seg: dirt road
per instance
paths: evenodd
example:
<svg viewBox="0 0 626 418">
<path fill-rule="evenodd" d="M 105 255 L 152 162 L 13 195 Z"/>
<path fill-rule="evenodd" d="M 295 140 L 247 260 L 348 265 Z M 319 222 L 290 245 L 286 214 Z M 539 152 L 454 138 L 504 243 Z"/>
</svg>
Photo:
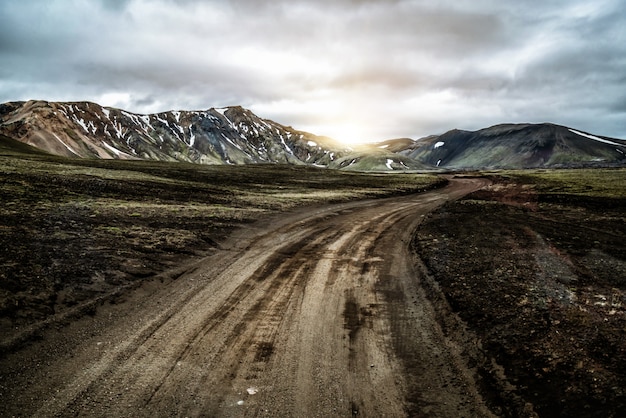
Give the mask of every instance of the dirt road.
<svg viewBox="0 0 626 418">
<path fill-rule="evenodd" d="M 43 339 L 3 359 L 0 365 L 0 416 L 291 416 L 295 417 L 366 416 L 424 416 L 435 417 L 490 416 L 456 347 L 442 333 L 407 246 L 421 218 L 447 200 L 457 198 L 484 185 L 481 180 L 452 180 L 448 188 L 406 197 L 350 203 L 300 211 L 240 229 L 211 256 L 147 284 L 121 299 L 99 307 L 94 315 L 47 332 Z"/>
</svg>

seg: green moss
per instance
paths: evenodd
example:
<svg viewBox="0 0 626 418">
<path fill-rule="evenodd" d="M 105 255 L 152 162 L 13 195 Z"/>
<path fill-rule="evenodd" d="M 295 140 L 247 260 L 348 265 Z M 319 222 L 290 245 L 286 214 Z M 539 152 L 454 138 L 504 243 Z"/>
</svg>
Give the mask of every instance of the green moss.
<svg viewBox="0 0 626 418">
<path fill-rule="evenodd" d="M 590 197 L 609 198 L 626 198 L 626 168 L 621 168 L 613 169 L 595 168 L 593 169 L 573 169 L 551 170 L 534 170 L 515 172 L 508 172 L 509 175 L 524 183 L 530 184 L 534 184 L 537 192 L 541 194 L 566 194 Z"/>
</svg>

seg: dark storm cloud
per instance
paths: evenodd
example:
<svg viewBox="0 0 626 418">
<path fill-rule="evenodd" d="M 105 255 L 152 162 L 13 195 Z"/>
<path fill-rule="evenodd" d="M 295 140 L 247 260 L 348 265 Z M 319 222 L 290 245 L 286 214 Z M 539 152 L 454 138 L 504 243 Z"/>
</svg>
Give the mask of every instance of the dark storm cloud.
<svg viewBox="0 0 626 418">
<path fill-rule="evenodd" d="M 52 100 L 93 100 L 139 112 L 151 112 L 177 108 L 203 108 L 236 104 L 249 107 L 261 116 L 318 133 L 339 136 L 351 129 L 364 139 L 425 135 L 453 128 L 475 129 L 502 122 L 557 122 L 602 135 L 626 137 L 624 78 L 626 71 L 626 10 L 620 0 L 477 1 L 289 0 L 262 1 L 254 0 L 99 0 L 29 0 L 0 3 L 0 102 L 36 98 Z"/>
</svg>

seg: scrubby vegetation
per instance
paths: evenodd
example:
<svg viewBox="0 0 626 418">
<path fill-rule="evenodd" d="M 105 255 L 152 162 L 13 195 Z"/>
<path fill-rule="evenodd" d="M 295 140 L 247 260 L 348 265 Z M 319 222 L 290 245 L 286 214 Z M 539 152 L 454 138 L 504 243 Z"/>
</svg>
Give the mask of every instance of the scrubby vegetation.
<svg viewBox="0 0 626 418">
<path fill-rule="evenodd" d="M 486 389 L 494 408 L 506 416 L 527 416 L 532 408 L 540 416 L 618 417 L 626 408 L 626 262 L 626 169 L 594 169 L 590 170 L 525 171 L 490 173 L 494 185 L 445 206 L 430 216 L 421 227 L 414 244 L 444 292 L 449 303 L 476 335 L 485 358 L 474 358 L 480 364 Z"/>
<path fill-rule="evenodd" d="M 435 176 L 411 174 L 359 174 L 299 166 L 257 165 L 245 166 L 207 166 L 179 163 L 106 160 L 66 159 L 49 155 L 7 138 L 0 138 L 0 246 L 3 250 L 0 254 L 0 332 L 6 338 L 33 323 L 145 280 L 177 265 L 184 260 L 208 254 L 234 228 L 299 206 L 412 193 L 439 185 L 444 181 Z"/>
</svg>

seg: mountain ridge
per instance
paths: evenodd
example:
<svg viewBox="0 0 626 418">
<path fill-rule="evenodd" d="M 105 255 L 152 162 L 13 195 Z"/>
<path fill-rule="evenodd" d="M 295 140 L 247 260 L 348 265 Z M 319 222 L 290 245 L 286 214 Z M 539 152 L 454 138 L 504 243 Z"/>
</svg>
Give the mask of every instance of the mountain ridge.
<svg viewBox="0 0 626 418">
<path fill-rule="evenodd" d="M 552 123 L 543 123 L 539 124 L 523 123 L 518 124 L 504 123 L 474 131 L 454 129 L 439 135 L 431 135 L 408 144 L 403 140 L 404 146 L 395 147 L 396 152 L 407 157 L 438 167 L 449 169 L 506 168 L 552 168 L 592 165 L 626 165 L 626 140 L 593 135 L 588 133 Z"/>
<path fill-rule="evenodd" d="M 26 102 L 10 102 L 0 105 L 0 133 L 58 155 L 83 158 L 142 159 L 170 161 L 181 161 L 208 164 L 243 164 L 266 163 L 309 164 L 328 166 L 333 159 L 351 150 L 331 139 L 300 131 L 257 116 L 250 111 L 239 106 L 235 106 L 197 111 L 170 111 L 144 115 L 104 106 L 91 102 L 50 102 L 33 100 Z"/>
<path fill-rule="evenodd" d="M 282 164 L 311 165 L 335 169 L 360 171 L 433 170 L 462 170 L 502 168 L 554 168 L 565 167 L 626 165 L 626 141 L 592 134 L 555 124 L 505 123 L 474 131 L 456 129 L 418 139 L 400 138 L 348 147 L 330 138 L 298 130 L 258 116 L 241 105 L 192 111 L 179 110 L 148 114 L 138 114 L 89 102 L 52 102 L 32 100 L 0 104 L 0 134 L 51 153 L 68 157 L 177 161 L 207 164 Z"/>
</svg>

